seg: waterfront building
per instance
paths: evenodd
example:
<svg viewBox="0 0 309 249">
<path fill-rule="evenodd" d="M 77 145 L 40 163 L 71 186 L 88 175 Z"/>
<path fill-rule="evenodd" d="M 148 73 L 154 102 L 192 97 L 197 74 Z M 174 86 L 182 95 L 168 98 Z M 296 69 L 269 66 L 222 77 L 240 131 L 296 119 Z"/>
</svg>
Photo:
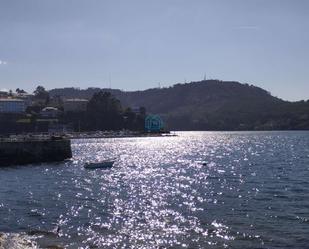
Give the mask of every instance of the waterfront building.
<svg viewBox="0 0 309 249">
<path fill-rule="evenodd" d="M 87 108 L 88 100 L 84 99 L 66 99 L 63 104 L 64 110 L 66 112 L 83 112 L 87 110 Z"/>
<path fill-rule="evenodd" d="M 53 107 L 60 108 L 58 107 L 63 107 L 63 98 L 59 95 L 54 96 L 50 97 L 48 105 Z"/>
<path fill-rule="evenodd" d="M 131 107 L 131 111 L 136 114 L 140 114 L 140 108 L 136 106 L 132 106 L 134 107 Z"/>
<path fill-rule="evenodd" d="M 148 115 L 145 119 L 145 130 L 148 132 L 159 132 L 163 130 L 164 126 L 163 122 L 160 116 L 156 115 Z"/>
<path fill-rule="evenodd" d="M 31 106 L 33 101 L 32 100 L 34 96 L 33 94 L 25 93 L 18 93 L 16 96 L 17 99 L 21 99 L 21 100 L 25 101 L 26 107 Z"/>
<path fill-rule="evenodd" d="M 56 122 L 52 123 L 50 123 L 48 127 L 48 132 L 51 133 L 59 133 L 74 132 L 73 127 L 70 126 L 70 125 L 58 123 Z"/>
<path fill-rule="evenodd" d="M 143 114 L 141 115 L 145 115 L 146 111 L 147 110 L 143 107 L 141 107 L 133 106 L 132 108 L 131 106 L 131 111 L 136 114 L 138 115 Z"/>
<path fill-rule="evenodd" d="M 24 100 L 18 99 L 13 99 L 7 98 L 5 99 L 0 99 L 0 113 L 24 113 L 26 109 L 26 104 Z"/>
<path fill-rule="evenodd" d="M 60 111 L 57 108 L 53 107 L 45 107 L 45 108 L 41 110 L 40 115 L 41 117 L 48 118 L 56 118 L 59 114 Z"/>
<path fill-rule="evenodd" d="M 6 91 L 2 90 L 0 90 L 0 98 L 7 98 L 9 95 L 10 94 Z"/>
</svg>

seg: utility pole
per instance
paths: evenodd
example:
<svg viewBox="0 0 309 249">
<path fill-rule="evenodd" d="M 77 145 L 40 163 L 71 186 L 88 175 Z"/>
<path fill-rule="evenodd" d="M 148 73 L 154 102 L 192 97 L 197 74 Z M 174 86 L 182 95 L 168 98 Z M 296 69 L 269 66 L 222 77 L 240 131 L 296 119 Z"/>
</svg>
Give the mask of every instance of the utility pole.
<svg viewBox="0 0 309 249">
<path fill-rule="evenodd" d="M 110 90 L 112 85 L 111 80 L 111 73 L 109 73 L 109 88 Z"/>
</svg>

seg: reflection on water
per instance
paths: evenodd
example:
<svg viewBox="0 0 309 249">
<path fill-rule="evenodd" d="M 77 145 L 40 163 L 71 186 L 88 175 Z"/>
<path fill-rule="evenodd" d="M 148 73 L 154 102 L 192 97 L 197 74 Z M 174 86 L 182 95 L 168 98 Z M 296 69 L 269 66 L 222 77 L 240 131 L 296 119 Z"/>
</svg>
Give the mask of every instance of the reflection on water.
<svg viewBox="0 0 309 249">
<path fill-rule="evenodd" d="M 0 232 L 24 232 L 35 237 L 41 246 L 60 245 L 69 248 L 279 248 L 287 247 L 304 248 L 309 244 L 308 232 L 309 216 L 309 132 L 242 132 L 237 133 L 211 132 L 182 132 L 178 137 L 150 138 L 95 139 L 72 141 L 74 159 L 65 163 L 0 169 Z M 85 170 L 83 166 L 85 162 L 114 157 L 118 158 L 112 169 L 106 170 Z"/>
</svg>

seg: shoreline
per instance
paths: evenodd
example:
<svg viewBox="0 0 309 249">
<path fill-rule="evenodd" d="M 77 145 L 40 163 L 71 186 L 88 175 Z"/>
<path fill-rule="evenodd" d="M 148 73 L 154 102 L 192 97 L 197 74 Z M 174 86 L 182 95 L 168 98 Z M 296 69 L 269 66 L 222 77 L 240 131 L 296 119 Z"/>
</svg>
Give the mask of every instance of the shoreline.
<svg viewBox="0 0 309 249">
<path fill-rule="evenodd" d="M 173 137 L 177 136 L 176 134 L 162 133 L 148 133 L 130 134 L 93 134 L 82 133 L 78 134 L 73 134 L 67 135 L 67 138 L 72 139 L 94 139 L 113 138 L 129 138 L 148 137 Z"/>
<path fill-rule="evenodd" d="M 56 140 L 69 139 L 92 139 L 109 138 L 113 138 L 146 137 L 171 137 L 178 136 L 174 133 L 169 132 L 155 133 L 146 133 L 126 131 L 121 131 L 117 132 L 111 131 L 105 131 L 103 132 L 99 131 L 96 132 L 61 132 L 39 133 L 12 134 L 5 136 L 0 137 L 0 142 L 17 142 L 40 141 Z"/>
</svg>

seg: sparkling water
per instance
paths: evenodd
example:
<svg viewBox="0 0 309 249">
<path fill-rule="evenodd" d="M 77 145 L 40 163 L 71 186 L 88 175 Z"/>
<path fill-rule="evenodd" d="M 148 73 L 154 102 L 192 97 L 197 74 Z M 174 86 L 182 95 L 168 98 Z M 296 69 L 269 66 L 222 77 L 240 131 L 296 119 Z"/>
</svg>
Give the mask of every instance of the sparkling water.
<svg viewBox="0 0 309 249">
<path fill-rule="evenodd" d="M 73 159 L 63 163 L 58 163 L 0 168 L 0 232 L 27 234 L 42 248 L 55 245 L 69 248 L 309 248 L 309 132 L 179 132 L 177 137 L 129 138 L 72 140 Z M 105 170 L 101 169 L 87 170 L 83 167 L 86 162 L 97 161 L 117 157 L 113 168 Z"/>
</svg>

